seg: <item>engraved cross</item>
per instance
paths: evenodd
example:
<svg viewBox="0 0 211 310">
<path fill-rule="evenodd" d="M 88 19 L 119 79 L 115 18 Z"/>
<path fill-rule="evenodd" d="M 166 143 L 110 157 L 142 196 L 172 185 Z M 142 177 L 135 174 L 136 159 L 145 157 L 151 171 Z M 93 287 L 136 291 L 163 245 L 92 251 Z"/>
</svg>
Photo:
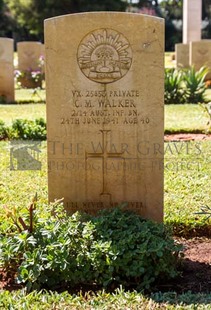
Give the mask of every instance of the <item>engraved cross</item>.
<svg viewBox="0 0 211 310">
<path fill-rule="evenodd" d="M 97 153 L 96 152 L 92 153 L 87 153 L 87 151 L 85 155 L 86 163 L 87 165 L 87 160 L 90 158 L 101 158 L 102 160 L 102 190 L 100 194 L 101 195 L 107 195 L 111 196 L 111 195 L 108 190 L 107 177 L 106 179 L 107 164 L 107 160 L 112 158 L 125 160 L 125 159 L 122 155 L 125 153 L 123 152 L 113 152 L 115 153 L 109 152 L 107 151 L 108 139 L 108 132 L 109 134 L 110 130 L 100 130 L 100 131 L 102 135 L 102 151 Z"/>
</svg>

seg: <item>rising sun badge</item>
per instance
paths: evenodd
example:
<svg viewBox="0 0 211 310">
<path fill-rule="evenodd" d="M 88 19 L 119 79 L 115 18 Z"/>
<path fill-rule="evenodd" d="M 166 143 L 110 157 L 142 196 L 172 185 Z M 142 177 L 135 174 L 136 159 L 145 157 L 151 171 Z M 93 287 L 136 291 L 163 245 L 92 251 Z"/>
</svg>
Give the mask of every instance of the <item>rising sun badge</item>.
<svg viewBox="0 0 211 310">
<path fill-rule="evenodd" d="M 132 60 L 132 51 L 129 43 L 127 39 L 120 33 L 114 30 L 110 29 L 98 29 L 86 35 L 79 44 L 77 56 L 79 66 L 84 75 L 91 80 L 100 83 L 112 83 L 126 75 L 126 74 L 130 68 Z"/>
</svg>

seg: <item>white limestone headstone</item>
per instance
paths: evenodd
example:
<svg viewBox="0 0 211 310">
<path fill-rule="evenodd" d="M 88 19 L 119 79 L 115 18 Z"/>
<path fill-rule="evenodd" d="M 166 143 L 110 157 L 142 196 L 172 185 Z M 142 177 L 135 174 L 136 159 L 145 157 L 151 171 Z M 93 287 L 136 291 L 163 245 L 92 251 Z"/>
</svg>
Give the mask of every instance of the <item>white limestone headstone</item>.
<svg viewBox="0 0 211 310">
<path fill-rule="evenodd" d="M 64 204 L 68 212 L 72 213 L 78 210 L 94 213 L 101 209 L 111 208 L 124 202 L 128 203 L 128 209 L 135 211 L 143 216 L 160 222 L 163 218 L 163 152 L 164 130 L 164 113 L 163 109 L 164 87 L 164 20 L 159 18 L 144 15 L 127 13 L 102 12 L 93 13 L 72 14 L 45 20 L 46 72 L 48 159 L 48 181 L 49 201 L 64 198 Z"/>
</svg>

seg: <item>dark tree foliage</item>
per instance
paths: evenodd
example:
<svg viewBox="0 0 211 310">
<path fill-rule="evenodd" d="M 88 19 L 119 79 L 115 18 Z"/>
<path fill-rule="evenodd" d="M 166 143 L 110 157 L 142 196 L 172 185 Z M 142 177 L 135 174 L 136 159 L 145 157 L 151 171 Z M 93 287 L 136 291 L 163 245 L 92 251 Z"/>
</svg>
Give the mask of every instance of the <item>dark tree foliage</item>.
<svg viewBox="0 0 211 310">
<path fill-rule="evenodd" d="M 0 0 L 0 36 L 13 37 L 16 41 L 25 40 L 36 40 L 43 41 L 43 34 L 44 30 L 43 23 L 45 19 L 55 16 L 73 13 L 96 11 L 125 11 L 129 4 L 141 8 L 146 7 L 154 9 L 157 16 L 165 18 L 165 34 L 166 50 L 174 50 L 175 43 L 182 42 L 182 29 L 178 27 L 180 21 L 181 25 L 183 10 L 183 0 L 139 0 L 135 5 L 132 0 L 51 0 Z M 203 20 L 207 20 L 207 25 L 202 32 L 202 38 L 211 39 L 211 0 L 202 0 L 202 16 Z"/>
<path fill-rule="evenodd" d="M 0 0 L 0 37 L 12 37 L 13 30 L 15 27 L 15 23 L 10 16 L 9 11 L 4 1 L 5 0 Z"/>
<path fill-rule="evenodd" d="M 22 34 L 25 38 L 30 39 L 34 39 L 43 40 L 43 31 L 44 33 L 43 24 L 44 20 L 51 17 L 67 14 L 74 13 L 93 11 L 125 11 L 127 4 L 125 1 L 119 0 L 79 0 L 29 0 L 26 6 L 26 1 L 20 0 L 6 0 L 14 19 L 16 19 L 22 30 Z"/>
<path fill-rule="evenodd" d="M 145 6 L 143 7 L 154 6 L 158 6 L 158 1 L 156 0 L 139 0 L 138 5 L 138 6 L 142 7 Z"/>
</svg>

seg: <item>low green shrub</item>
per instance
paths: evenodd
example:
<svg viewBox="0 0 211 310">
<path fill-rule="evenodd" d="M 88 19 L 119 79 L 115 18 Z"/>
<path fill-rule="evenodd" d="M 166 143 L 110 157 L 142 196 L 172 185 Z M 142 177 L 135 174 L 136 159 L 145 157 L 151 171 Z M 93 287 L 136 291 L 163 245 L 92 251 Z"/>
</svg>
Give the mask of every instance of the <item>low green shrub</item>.
<svg viewBox="0 0 211 310">
<path fill-rule="evenodd" d="M 42 140 L 46 139 L 46 126 L 45 122 L 41 117 L 40 119 L 36 119 L 35 121 L 23 119 L 16 119 L 12 124 L 12 137 L 14 138 L 18 138 L 30 140 Z"/>
<path fill-rule="evenodd" d="M 8 138 L 9 134 L 9 130 L 8 128 L 2 120 L 0 120 L 0 140 L 4 140 Z"/>
<path fill-rule="evenodd" d="M 78 212 L 68 217 L 63 209 L 57 210 L 56 214 L 52 215 L 52 210 L 48 207 L 44 216 L 35 209 L 33 219 L 34 225 L 26 225 L 27 217 L 19 217 L 18 232 L 11 234 L 1 234 L 0 245 L 0 263 L 5 272 L 17 274 L 17 282 L 27 285 L 28 290 L 44 288 L 51 289 L 74 287 L 79 285 L 100 286 L 107 288 L 121 284 L 125 286 L 134 286 L 140 289 L 149 289 L 156 280 L 172 278 L 177 275 L 176 265 L 179 251 L 182 247 L 175 245 L 168 230 L 163 224 L 159 224 L 146 220 L 135 214 L 118 208 L 103 211 L 96 217 Z"/>
<path fill-rule="evenodd" d="M 17 119 L 13 121 L 12 126 L 6 126 L 4 122 L 0 120 L 0 139 L 3 140 L 9 139 L 9 140 L 13 139 L 34 140 L 45 140 L 46 138 L 46 123 L 44 119 L 43 118 L 39 118 L 34 121 L 25 119 Z"/>
</svg>

